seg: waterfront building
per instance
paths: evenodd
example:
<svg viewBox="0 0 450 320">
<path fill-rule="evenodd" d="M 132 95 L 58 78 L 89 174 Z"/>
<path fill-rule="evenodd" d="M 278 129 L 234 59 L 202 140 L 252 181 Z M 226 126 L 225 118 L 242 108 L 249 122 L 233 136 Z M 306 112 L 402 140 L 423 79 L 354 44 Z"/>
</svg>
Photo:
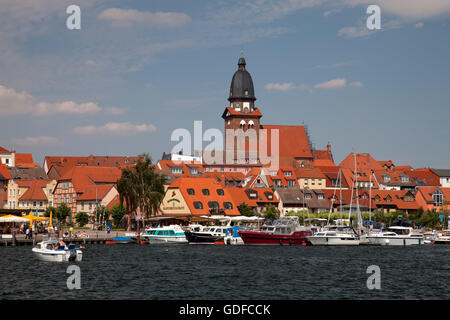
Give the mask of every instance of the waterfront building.
<svg viewBox="0 0 450 320">
<path fill-rule="evenodd" d="M 10 179 L 8 183 L 7 194 L 8 195 L 6 208 L 11 209 L 20 209 L 29 210 L 33 212 L 38 212 L 39 216 L 42 216 L 46 208 L 53 205 L 53 191 L 56 184 L 56 180 L 44 179 Z"/>
<path fill-rule="evenodd" d="M 225 188 L 230 194 L 237 206 L 239 206 L 244 203 L 253 209 L 254 213 L 262 216 L 266 208 L 270 206 L 277 208 L 279 201 L 273 190 L 270 188 L 264 187 L 260 187 L 248 188 L 242 187 L 244 188 Z"/>
<path fill-rule="evenodd" d="M 446 187 L 421 187 L 423 186 L 415 188 L 417 189 L 416 198 L 417 204 L 424 210 L 430 210 L 438 212 L 450 210 L 450 188 Z"/>
<path fill-rule="evenodd" d="M 16 153 L 15 149 L 10 151 L 0 146 L 0 164 L 3 164 L 9 167 L 14 167 L 18 166 L 25 167 L 37 167 L 40 165 L 34 162 L 32 154 L 28 153 Z"/>
<path fill-rule="evenodd" d="M 236 203 L 232 197 L 228 188 L 222 187 L 214 178 L 194 177 L 180 177 L 168 187 L 160 207 L 163 215 L 168 216 L 183 216 L 220 215 L 229 216 L 240 215 Z"/>
<path fill-rule="evenodd" d="M 100 206 L 103 200 L 99 195 L 100 194 L 108 199 L 114 192 L 107 188 L 116 184 L 122 173 L 121 169 L 117 167 L 73 166 L 65 175 L 58 179 L 53 193 L 54 195 L 54 206 L 59 207 L 63 202 L 70 208 L 73 218 L 79 207 L 80 211 L 89 211 L 89 206 Z M 78 206 L 79 198 L 84 199 Z M 95 191 L 98 197 L 93 199 Z M 87 200 L 82 197 L 86 193 Z M 84 205 L 85 209 L 81 209 Z"/>
<path fill-rule="evenodd" d="M 330 205 L 324 194 L 323 190 L 313 189 L 287 188 L 278 188 L 274 190 L 279 202 L 278 208 L 281 217 L 285 216 L 288 212 L 324 212 L 329 211 Z"/>
</svg>

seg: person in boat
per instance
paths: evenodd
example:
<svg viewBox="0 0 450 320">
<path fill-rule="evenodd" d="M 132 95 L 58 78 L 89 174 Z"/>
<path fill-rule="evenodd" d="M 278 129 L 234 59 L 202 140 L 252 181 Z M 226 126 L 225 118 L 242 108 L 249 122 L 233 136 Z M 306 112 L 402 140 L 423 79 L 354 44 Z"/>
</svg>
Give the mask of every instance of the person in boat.
<svg viewBox="0 0 450 320">
<path fill-rule="evenodd" d="M 59 248 L 62 248 L 60 247 L 65 248 L 65 243 L 62 238 L 60 238 L 59 243 Z"/>
</svg>

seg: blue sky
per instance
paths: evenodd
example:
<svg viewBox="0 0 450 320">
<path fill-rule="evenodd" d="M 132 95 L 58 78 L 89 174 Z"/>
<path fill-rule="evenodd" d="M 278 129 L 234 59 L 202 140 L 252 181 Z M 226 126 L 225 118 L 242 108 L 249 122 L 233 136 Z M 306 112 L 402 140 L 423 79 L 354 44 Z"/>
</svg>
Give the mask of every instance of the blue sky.
<svg viewBox="0 0 450 320">
<path fill-rule="evenodd" d="M 147 151 L 156 161 L 176 144 L 170 141 L 170 133 L 178 127 L 192 130 L 194 120 L 203 120 L 203 128 L 223 128 L 222 112 L 226 106 L 231 78 L 237 67 L 237 61 L 242 50 L 255 85 L 256 104 L 263 114 L 262 124 L 307 124 L 314 145 L 322 150 L 330 141 L 337 164 L 352 151 L 370 153 L 378 160 L 392 160 L 399 165 L 409 164 L 415 167 L 450 168 L 450 2 L 446 0 L 372 0 L 307 0 L 187 1 L 23 0 L 0 0 L 0 145 L 21 152 L 31 152 L 41 164 L 45 155 L 135 155 Z M 370 31 L 366 27 L 366 9 L 371 3 L 381 6 L 381 30 Z M 71 3 L 81 6 L 81 30 L 68 30 L 66 9 Z"/>
</svg>

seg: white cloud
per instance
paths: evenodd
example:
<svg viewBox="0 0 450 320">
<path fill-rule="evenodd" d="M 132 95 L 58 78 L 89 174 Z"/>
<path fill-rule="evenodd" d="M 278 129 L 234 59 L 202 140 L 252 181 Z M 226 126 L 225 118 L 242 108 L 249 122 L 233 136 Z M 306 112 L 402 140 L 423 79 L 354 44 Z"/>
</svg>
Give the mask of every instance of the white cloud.
<svg viewBox="0 0 450 320">
<path fill-rule="evenodd" d="M 15 138 L 11 139 L 12 143 L 18 145 L 32 147 L 30 146 L 51 145 L 55 145 L 60 144 L 60 142 L 57 138 L 48 136 L 37 136 L 39 137 L 35 137 Z"/>
<path fill-rule="evenodd" d="M 424 24 L 423 22 L 420 22 L 414 25 L 416 28 L 421 28 L 425 25 Z"/>
<path fill-rule="evenodd" d="M 151 124 L 133 124 L 129 122 L 111 122 L 99 127 L 91 125 L 91 126 L 78 127 L 74 129 L 75 133 L 83 135 L 90 135 L 108 133 L 118 135 L 134 135 L 138 133 L 147 132 L 152 132 L 156 131 L 156 127 Z"/>
<path fill-rule="evenodd" d="M 141 23 L 153 26 L 166 27 L 179 27 L 183 26 L 192 20 L 187 14 L 174 12 L 143 12 L 133 9 L 129 9 L 109 8 L 100 13 L 99 17 L 100 19 L 112 21 L 113 25 L 126 27 L 130 26 L 134 23 Z"/>
<path fill-rule="evenodd" d="M 269 83 L 264 86 L 265 89 L 267 90 L 286 91 L 293 89 L 295 86 L 292 82 L 289 82 L 285 83 L 281 83 L 283 84 L 277 83 Z"/>
<path fill-rule="evenodd" d="M 103 108 L 94 102 L 78 103 L 71 101 L 66 101 L 54 103 L 42 102 L 36 101 L 35 98 L 25 91 L 21 92 L 18 92 L 13 89 L 0 85 L 0 115 L 3 116 L 19 115 L 28 114 L 36 116 L 43 116 L 59 114 L 70 114 L 74 115 L 87 114 L 92 114 L 104 111 L 113 114 L 123 114 L 125 110 L 115 107 L 109 107 Z"/>
<path fill-rule="evenodd" d="M 340 78 L 331 80 L 321 83 L 315 85 L 315 88 L 341 88 L 346 86 L 347 84 L 347 83 L 346 79 Z"/>
<path fill-rule="evenodd" d="M 342 28 L 338 31 L 338 35 L 350 38 L 354 38 L 359 37 L 370 35 L 378 31 L 376 30 L 370 30 L 365 26 L 360 26 L 356 27 L 346 27 Z"/>
</svg>

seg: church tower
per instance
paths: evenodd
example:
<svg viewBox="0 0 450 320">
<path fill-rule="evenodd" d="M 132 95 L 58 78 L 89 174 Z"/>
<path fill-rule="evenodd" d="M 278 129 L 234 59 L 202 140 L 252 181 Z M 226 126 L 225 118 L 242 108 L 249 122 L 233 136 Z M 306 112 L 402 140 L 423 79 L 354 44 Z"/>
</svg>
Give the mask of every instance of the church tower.
<svg viewBox="0 0 450 320">
<path fill-rule="evenodd" d="M 225 120 L 225 132 L 229 129 L 236 130 L 241 129 L 245 132 L 250 129 L 255 129 L 257 141 L 259 141 L 260 118 L 262 117 L 261 112 L 254 105 L 256 100 L 252 78 L 250 74 L 246 69 L 246 61 L 242 56 L 238 62 L 238 69 L 234 74 L 231 82 L 229 98 L 230 106 L 227 107 L 221 117 Z M 236 159 L 236 148 L 237 142 L 235 139 L 234 148 L 234 159 Z M 225 138 L 225 148 L 227 145 L 226 136 Z M 225 150 L 229 152 L 233 150 Z"/>
</svg>

